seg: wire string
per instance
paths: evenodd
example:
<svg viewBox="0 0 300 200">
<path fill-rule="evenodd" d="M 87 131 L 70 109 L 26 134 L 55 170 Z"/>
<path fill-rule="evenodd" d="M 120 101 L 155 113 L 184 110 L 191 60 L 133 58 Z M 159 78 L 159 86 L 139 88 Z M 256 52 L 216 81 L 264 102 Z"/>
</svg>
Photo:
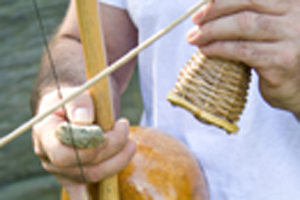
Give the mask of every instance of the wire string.
<svg viewBox="0 0 300 200">
<path fill-rule="evenodd" d="M 50 63 L 51 69 L 55 82 L 56 87 L 58 92 L 59 99 L 63 99 L 63 95 L 61 89 L 58 73 L 57 73 L 53 58 L 49 47 L 49 43 L 47 39 L 45 28 L 41 15 L 38 5 L 36 1 L 37 0 L 32 0 L 34 7 L 34 8 L 38 22 L 40 28 L 41 36 L 43 41 L 44 47 L 46 51 L 46 56 L 47 54 Z M 70 131 L 71 139 L 73 147 L 78 164 L 80 171 L 82 182 L 87 183 L 82 164 L 76 144 L 74 137 L 73 130 L 70 125 L 70 120 L 67 113 L 66 106 L 64 105 L 63 104 L 62 108 L 66 116 L 66 120 L 68 125 L 68 130 Z"/>
</svg>

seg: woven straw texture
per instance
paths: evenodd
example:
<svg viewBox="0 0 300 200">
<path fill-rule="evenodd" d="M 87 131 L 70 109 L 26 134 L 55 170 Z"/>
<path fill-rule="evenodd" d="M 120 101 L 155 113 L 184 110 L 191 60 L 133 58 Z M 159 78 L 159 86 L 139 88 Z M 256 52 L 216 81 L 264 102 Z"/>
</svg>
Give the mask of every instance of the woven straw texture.
<svg viewBox="0 0 300 200">
<path fill-rule="evenodd" d="M 200 120 L 209 124 L 213 124 L 226 130 L 228 133 L 237 132 L 238 128 L 236 124 L 245 105 L 250 78 L 250 68 L 244 64 L 230 61 L 219 58 L 206 57 L 198 51 L 192 57 L 183 70 L 180 71 L 180 75 L 174 89 L 168 94 L 167 98 L 172 104 L 181 106 L 191 112 Z"/>
</svg>

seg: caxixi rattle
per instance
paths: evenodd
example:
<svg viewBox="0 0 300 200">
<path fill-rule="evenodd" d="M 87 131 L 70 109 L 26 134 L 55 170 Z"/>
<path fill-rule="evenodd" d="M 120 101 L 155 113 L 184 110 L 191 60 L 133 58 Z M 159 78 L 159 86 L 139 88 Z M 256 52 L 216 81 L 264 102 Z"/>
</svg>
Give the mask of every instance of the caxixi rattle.
<svg viewBox="0 0 300 200">
<path fill-rule="evenodd" d="M 167 98 L 173 105 L 177 105 L 186 109 L 192 113 L 195 117 L 201 121 L 209 124 L 213 124 L 225 130 L 229 133 L 234 133 L 238 131 L 238 128 L 236 124 L 243 110 L 246 99 L 250 78 L 250 68 L 244 64 L 213 57 L 207 57 L 198 50 L 196 54 L 189 60 L 184 69 L 180 70 L 180 75 L 174 89 L 168 93 Z"/>
</svg>

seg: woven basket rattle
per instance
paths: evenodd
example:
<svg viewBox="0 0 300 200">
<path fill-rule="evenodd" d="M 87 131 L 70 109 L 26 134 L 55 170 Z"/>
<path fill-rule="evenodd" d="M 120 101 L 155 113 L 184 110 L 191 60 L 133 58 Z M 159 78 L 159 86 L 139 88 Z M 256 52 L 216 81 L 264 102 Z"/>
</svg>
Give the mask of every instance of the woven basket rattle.
<svg viewBox="0 0 300 200">
<path fill-rule="evenodd" d="M 168 93 L 167 98 L 173 105 L 176 105 L 184 108 L 191 112 L 196 118 L 205 123 L 215 125 L 225 130 L 229 133 L 234 133 L 238 131 L 237 123 L 245 105 L 250 78 L 250 68 L 244 64 L 230 61 L 214 57 L 205 57 L 199 50 L 188 62 L 186 66 L 181 71 L 174 89 Z"/>
</svg>

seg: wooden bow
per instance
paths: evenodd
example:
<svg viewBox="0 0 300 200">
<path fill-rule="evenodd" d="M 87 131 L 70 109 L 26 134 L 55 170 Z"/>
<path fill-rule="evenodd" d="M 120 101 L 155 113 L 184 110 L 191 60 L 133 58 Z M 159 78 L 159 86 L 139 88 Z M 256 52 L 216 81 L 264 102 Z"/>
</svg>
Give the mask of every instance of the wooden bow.
<svg viewBox="0 0 300 200">
<path fill-rule="evenodd" d="M 102 33 L 101 23 L 99 19 L 98 2 L 97 0 L 76 0 L 77 13 L 79 26 L 85 61 L 86 69 L 88 80 L 106 68 L 107 64 Z M 100 126 L 104 132 L 106 132 L 112 129 L 114 124 L 114 114 L 113 107 L 111 103 L 110 87 L 109 78 L 106 77 L 90 88 L 90 93 L 94 101 L 96 124 Z M 102 181 L 101 183 L 91 186 L 93 188 L 98 188 L 98 192 L 97 189 L 89 195 L 94 200 L 118 200 L 119 198 L 117 174 Z M 62 199 L 67 199 L 64 192 Z"/>
</svg>

